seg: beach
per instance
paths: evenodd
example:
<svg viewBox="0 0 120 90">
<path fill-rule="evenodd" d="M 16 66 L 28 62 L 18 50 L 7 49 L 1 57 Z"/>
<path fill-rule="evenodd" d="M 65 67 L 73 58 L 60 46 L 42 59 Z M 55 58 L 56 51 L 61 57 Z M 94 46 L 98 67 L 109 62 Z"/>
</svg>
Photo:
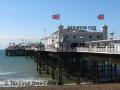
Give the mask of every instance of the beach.
<svg viewBox="0 0 120 90">
<path fill-rule="evenodd" d="M 97 84 L 83 85 L 72 85 L 68 86 L 70 85 L 62 86 L 42 86 L 36 87 L 32 86 L 22 87 L 3 87 L 5 88 L 1 87 L 0 90 L 120 90 L 120 84 L 119 83 L 111 84 L 113 83 L 109 84 Z"/>
</svg>

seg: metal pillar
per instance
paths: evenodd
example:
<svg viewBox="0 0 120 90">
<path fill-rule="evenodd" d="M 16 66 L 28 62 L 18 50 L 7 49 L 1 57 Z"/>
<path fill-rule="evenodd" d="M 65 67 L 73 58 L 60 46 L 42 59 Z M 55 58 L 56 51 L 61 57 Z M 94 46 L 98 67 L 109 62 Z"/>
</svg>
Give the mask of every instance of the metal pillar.
<svg viewBox="0 0 120 90">
<path fill-rule="evenodd" d="M 76 79 L 77 84 L 80 84 L 80 60 L 78 55 L 76 55 L 76 73 L 77 81 Z"/>
<path fill-rule="evenodd" d="M 117 70 L 117 64 L 114 64 L 114 81 L 117 82 L 119 81 L 116 79 L 118 79 Z"/>
<path fill-rule="evenodd" d="M 54 57 L 51 57 L 51 62 L 52 66 L 51 64 L 52 69 L 51 74 L 52 72 L 52 76 L 51 76 L 54 81 L 55 79 L 55 70 L 54 69 L 55 65 L 54 67 L 55 63 L 54 65 L 55 59 Z"/>
<path fill-rule="evenodd" d="M 70 58 L 69 54 L 66 58 L 66 65 L 67 73 L 66 71 L 67 76 L 66 74 L 67 79 L 70 79 Z"/>
<path fill-rule="evenodd" d="M 93 80 L 96 84 L 98 81 L 98 60 L 95 61 L 94 59 L 93 64 Z"/>
<path fill-rule="evenodd" d="M 61 60 L 62 56 L 63 55 L 60 55 L 59 51 L 58 53 L 58 57 L 59 69 L 59 80 L 58 85 L 62 85 L 63 84 L 62 79 L 62 58 Z"/>
<path fill-rule="evenodd" d="M 39 59 L 39 74 L 43 73 L 42 72 L 41 70 L 42 66 L 42 54 L 41 56 L 42 53 L 40 51 L 39 57 L 38 61 Z"/>
<path fill-rule="evenodd" d="M 49 63 L 50 59 L 49 61 L 50 57 L 48 55 L 46 59 L 46 65 L 47 63 L 46 68 L 46 73 L 49 74 Z"/>
</svg>

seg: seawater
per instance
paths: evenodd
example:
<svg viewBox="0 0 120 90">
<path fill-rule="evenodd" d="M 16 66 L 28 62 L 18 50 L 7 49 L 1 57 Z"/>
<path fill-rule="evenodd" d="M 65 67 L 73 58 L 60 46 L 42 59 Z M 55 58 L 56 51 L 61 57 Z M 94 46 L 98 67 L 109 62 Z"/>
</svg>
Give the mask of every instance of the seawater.
<svg viewBox="0 0 120 90">
<path fill-rule="evenodd" d="M 26 58 L 21 56 L 17 56 L 16 57 L 14 56 L 13 56 L 9 57 L 11 56 L 6 56 L 5 54 L 5 50 L 0 50 L 0 81 L 13 80 L 44 80 L 44 79 L 39 77 L 39 74 L 36 69 L 37 68 L 36 66 L 36 62 L 35 64 L 34 60 L 30 59 L 26 59 Z M 3 85 L 4 83 L 4 82 L 2 83 Z M 0 85 L 1 87 L 1 84 Z"/>
</svg>

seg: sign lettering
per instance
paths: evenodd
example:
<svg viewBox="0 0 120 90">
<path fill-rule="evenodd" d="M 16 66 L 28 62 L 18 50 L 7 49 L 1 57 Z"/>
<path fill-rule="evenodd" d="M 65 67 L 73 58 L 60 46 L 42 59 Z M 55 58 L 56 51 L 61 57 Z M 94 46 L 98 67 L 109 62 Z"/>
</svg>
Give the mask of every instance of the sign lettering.
<svg viewBox="0 0 120 90">
<path fill-rule="evenodd" d="M 78 30 L 96 30 L 96 26 L 68 26 L 67 29 L 72 29 L 75 30 L 73 29 Z"/>
</svg>

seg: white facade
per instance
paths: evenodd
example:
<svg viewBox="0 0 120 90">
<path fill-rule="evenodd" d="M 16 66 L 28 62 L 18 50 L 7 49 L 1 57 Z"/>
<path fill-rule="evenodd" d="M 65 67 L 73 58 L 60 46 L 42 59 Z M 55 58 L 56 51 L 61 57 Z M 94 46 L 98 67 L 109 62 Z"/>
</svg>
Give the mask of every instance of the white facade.
<svg viewBox="0 0 120 90">
<path fill-rule="evenodd" d="M 79 30 L 75 29 L 65 28 L 61 25 L 58 27 L 58 31 L 55 32 L 48 37 L 47 38 L 45 41 L 45 46 L 49 46 L 58 48 L 62 46 L 63 47 L 79 46 L 80 45 L 83 43 L 91 41 L 104 40 L 106 40 L 108 36 L 107 34 L 108 34 L 107 26 L 105 26 L 107 25 L 103 26 L 103 31 L 101 32 L 92 31 L 92 32 L 85 30 Z"/>
</svg>

